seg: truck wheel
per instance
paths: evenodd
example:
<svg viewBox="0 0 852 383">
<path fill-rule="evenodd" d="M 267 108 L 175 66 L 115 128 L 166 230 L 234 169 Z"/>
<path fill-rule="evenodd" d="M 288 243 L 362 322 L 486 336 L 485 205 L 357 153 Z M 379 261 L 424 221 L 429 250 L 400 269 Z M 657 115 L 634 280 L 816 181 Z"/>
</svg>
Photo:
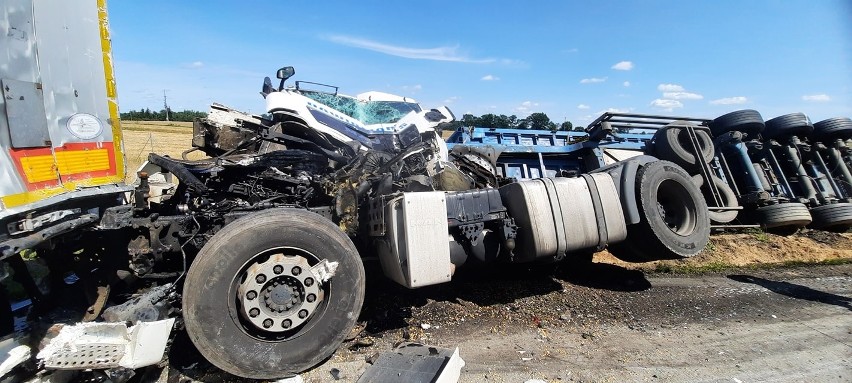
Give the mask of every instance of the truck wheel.
<svg viewBox="0 0 852 383">
<path fill-rule="evenodd" d="M 637 199 L 640 203 L 641 221 L 627 227 L 627 240 L 610 246 L 610 253 L 626 261 L 639 262 L 663 259 L 677 259 L 696 255 L 704 248 L 709 240 L 710 222 L 706 203 L 698 188 L 693 183 L 690 176 L 681 168 L 668 161 L 655 161 L 644 165 L 637 173 Z"/>
<path fill-rule="evenodd" d="M 364 298 L 364 270 L 354 244 L 335 224 L 314 213 L 296 209 L 273 209 L 246 216 L 224 227 L 201 250 L 188 271 L 183 291 L 183 311 L 187 333 L 202 355 L 214 365 L 231 374 L 251 379 L 274 379 L 293 375 L 314 366 L 333 354 L 356 323 Z M 336 262 L 337 269 L 328 280 L 323 283 L 323 274 L 333 267 Z"/>
<path fill-rule="evenodd" d="M 852 138 L 852 119 L 845 117 L 839 117 L 835 118 L 831 118 L 814 123 L 814 136 L 817 140 L 826 141 L 826 140 L 841 139 L 845 140 Z"/>
<path fill-rule="evenodd" d="M 811 215 L 805 205 L 800 203 L 780 203 L 782 204 L 769 205 L 760 207 L 751 213 L 755 221 L 759 224 L 768 232 L 780 235 L 789 235 L 793 234 L 801 228 L 811 223 L 812 219 Z"/>
<path fill-rule="evenodd" d="M 764 130 L 765 126 L 764 120 L 759 112 L 755 110 L 748 109 L 746 110 L 741 110 L 728 113 L 717 118 L 710 122 L 709 126 L 712 134 L 715 138 L 727 132 L 738 131 L 751 136 L 758 134 Z"/>
<path fill-rule="evenodd" d="M 658 133 L 654 147 L 657 157 L 661 159 L 673 162 L 685 168 L 694 168 L 698 163 L 696 157 L 692 152 L 686 128 L 675 126 L 669 127 Z M 715 155 L 713 142 L 708 133 L 700 130 L 695 130 L 701 152 L 700 160 L 706 163 L 710 162 Z"/>
<path fill-rule="evenodd" d="M 815 229 L 836 232 L 844 232 L 852 228 L 852 203 L 838 203 L 819 206 L 809 210 L 813 220 L 809 227 Z"/>
<path fill-rule="evenodd" d="M 764 138 L 779 138 L 795 136 L 808 136 L 813 132 L 814 127 L 807 116 L 802 113 L 793 113 L 784 115 L 766 121 L 766 127 L 763 133 Z"/>
<path fill-rule="evenodd" d="M 735 207 L 739 206 L 737 198 L 730 186 L 717 176 L 711 175 L 713 183 L 719 191 L 723 207 Z M 732 210 L 715 212 L 708 209 L 708 216 L 712 222 L 723 223 L 728 223 L 736 219 L 739 210 Z M 709 188 L 705 186 L 703 177 L 700 175 L 694 175 L 692 178 L 693 182 L 701 191 L 705 197 L 706 202 L 711 200 Z"/>
</svg>

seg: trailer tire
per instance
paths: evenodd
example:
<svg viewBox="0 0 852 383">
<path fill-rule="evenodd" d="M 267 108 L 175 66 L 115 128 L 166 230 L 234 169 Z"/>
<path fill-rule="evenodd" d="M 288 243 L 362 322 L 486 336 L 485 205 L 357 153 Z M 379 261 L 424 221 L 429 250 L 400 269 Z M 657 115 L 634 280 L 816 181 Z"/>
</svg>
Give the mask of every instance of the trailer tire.
<svg viewBox="0 0 852 383">
<path fill-rule="evenodd" d="M 814 124 L 814 138 L 818 141 L 830 141 L 836 139 L 842 139 L 844 140 L 852 138 L 852 119 L 845 117 L 837 117 L 820 121 Z"/>
<path fill-rule="evenodd" d="M 663 259 L 676 259 L 694 256 L 704 249 L 709 240 L 710 222 L 706 203 L 701 193 L 684 170 L 673 163 L 666 161 L 655 161 L 644 165 L 637 173 L 637 199 L 640 205 L 641 221 L 627 227 L 627 240 L 609 246 L 610 253 L 623 260 L 633 262 L 642 262 Z"/>
<path fill-rule="evenodd" d="M 364 269 L 354 244 L 334 223 L 312 212 L 298 209 L 271 209 L 243 217 L 224 227 L 202 248 L 189 269 L 183 289 L 183 313 L 188 335 L 203 356 L 215 366 L 231 374 L 251 379 L 275 379 L 293 375 L 316 365 L 333 354 L 356 323 L 364 298 Z M 312 267 L 321 261 L 338 262 L 336 271 L 326 282 L 322 282 L 321 274 L 310 268 L 298 268 L 292 265 L 304 260 Z M 244 293 L 246 284 L 258 282 L 259 289 Z M 251 300 L 263 311 L 245 310 Z M 285 331 L 289 323 L 301 323 Z M 262 318 L 264 330 L 255 321 Z"/>
<path fill-rule="evenodd" d="M 809 227 L 815 229 L 834 232 L 844 232 L 852 228 L 852 203 L 838 203 L 819 206 L 809 210 L 813 220 Z"/>
<path fill-rule="evenodd" d="M 688 137 L 686 128 L 679 126 L 670 126 L 664 128 L 656 134 L 654 149 L 657 157 L 661 159 L 673 162 L 685 168 L 692 169 L 699 165 L 699 161 L 692 152 Z M 695 130 L 701 152 L 700 160 L 706 163 L 711 162 L 715 154 L 713 142 L 709 135 L 706 131 L 699 130 Z"/>
<path fill-rule="evenodd" d="M 722 207 L 735 207 L 739 206 L 737 196 L 728 184 L 720 178 L 711 174 L 712 181 L 719 192 L 722 200 Z M 715 212 L 708 209 L 708 215 L 711 221 L 719 223 L 728 223 L 736 219 L 739 212 L 738 210 L 731 210 Z M 705 186 L 704 178 L 700 175 L 694 175 L 692 178 L 693 183 L 699 188 L 704 196 L 706 201 L 711 201 L 709 188 Z"/>
<path fill-rule="evenodd" d="M 755 220 L 766 231 L 774 234 L 783 235 L 791 235 L 812 222 L 812 217 L 806 206 L 800 203 L 780 203 L 782 204 L 769 205 L 758 208 L 751 213 Z"/>
<path fill-rule="evenodd" d="M 814 131 L 814 127 L 807 116 L 802 113 L 792 113 L 790 114 L 782 115 L 766 121 L 766 127 L 763 133 L 763 137 L 772 139 L 789 137 L 794 136 L 808 137 Z"/>
<path fill-rule="evenodd" d="M 751 136 L 761 133 L 765 127 L 764 121 L 760 113 L 755 110 L 747 109 L 728 113 L 717 118 L 711 121 L 709 125 L 712 134 L 715 138 L 728 132 L 738 131 Z"/>
</svg>

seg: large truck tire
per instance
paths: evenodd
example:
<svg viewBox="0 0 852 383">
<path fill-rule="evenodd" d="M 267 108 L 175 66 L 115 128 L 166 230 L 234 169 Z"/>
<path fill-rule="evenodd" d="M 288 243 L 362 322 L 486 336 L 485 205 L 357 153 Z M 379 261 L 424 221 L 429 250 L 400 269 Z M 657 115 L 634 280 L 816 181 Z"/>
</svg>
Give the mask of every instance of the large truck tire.
<svg viewBox="0 0 852 383">
<path fill-rule="evenodd" d="M 806 205 L 799 203 L 780 203 L 782 204 L 769 205 L 758 208 L 752 212 L 753 220 L 760 224 L 762 228 L 768 232 L 780 235 L 791 235 L 812 222 L 812 217 Z"/>
<path fill-rule="evenodd" d="M 760 133 L 764 130 L 765 126 L 764 120 L 759 112 L 755 110 L 748 109 L 746 110 L 741 110 L 728 113 L 717 118 L 710 122 L 709 126 L 712 134 L 715 138 L 727 132 L 738 131 L 746 134 L 751 137 Z"/>
<path fill-rule="evenodd" d="M 845 117 L 839 117 L 835 118 L 831 118 L 814 123 L 813 137 L 818 141 L 828 141 L 836 139 L 842 139 L 844 140 L 852 138 L 852 119 Z"/>
<path fill-rule="evenodd" d="M 739 206 L 738 200 L 736 195 L 729 185 L 720 178 L 711 174 L 713 184 L 719 192 L 722 202 L 722 207 L 735 207 Z M 738 210 L 731 210 L 715 212 L 708 209 L 708 215 L 712 222 L 723 223 L 728 223 L 736 219 L 739 212 Z M 693 182 L 703 194 L 706 201 L 711 201 L 710 188 L 705 185 L 704 178 L 700 175 L 694 175 L 692 178 Z"/>
<path fill-rule="evenodd" d="M 814 127 L 808 117 L 802 113 L 792 113 L 785 115 L 779 116 L 765 122 L 766 126 L 762 137 L 771 139 L 795 136 L 807 137 L 814 131 Z"/>
<path fill-rule="evenodd" d="M 312 212 L 296 209 L 273 209 L 248 215 L 224 227 L 201 250 L 188 271 L 183 291 L 183 307 L 187 333 L 202 355 L 215 366 L 231 374 L 252 379 L 274 379 L 290 376 L 315 366 L 333 354 L 356 323 L 364 298 L 364 269 L 353 242 L 332 222 Z M 337 262 L 336 271 L 325 283 L 321 272 L 311 269 L 322 261 Z"/>
<path fill-rule="evenodd" d="M 714 145 L 712 140 L 707 132 L 702 130 L 695 130 L 701 153 L 698 159 L 692 152 L 692 147 L 689 141 L 686 127 L 677 126 L 669 126 L 664 128 L 656 134 L 654 148 L 656 156 L 661 159 L 673 162 L 685 168 L 690 169 L 694 168 L 699 165 L 699 161 L 706 163 L 710 162 L 714 156 Z"/>
<path fill-rule="evenodd" d="M 810 213 L 813 219 L 809 227 L 815 229 L 836 232 L 844 232 L 852 228 L 852 203 L 838 203 L 834 204 L 829 204 L 820 206 L 810 209 Z"/>
<path fill-rule="evenodd" d="M 694 256 L 704 249 L 709 240 L 710 224 L 706 202 L 699 189 L 683 169 L 671 162 L 665 161 L 656 161 L 645 164 L 638 172 L 636 179 L 637 185 L 636 195 L 642 217 L 639 223 L 627 226 L 627 240 L 610 246 L 610 253 L 623 260 L 631 262 L 641 262 L 664 259 L 676 259 Z"/>
</svg>

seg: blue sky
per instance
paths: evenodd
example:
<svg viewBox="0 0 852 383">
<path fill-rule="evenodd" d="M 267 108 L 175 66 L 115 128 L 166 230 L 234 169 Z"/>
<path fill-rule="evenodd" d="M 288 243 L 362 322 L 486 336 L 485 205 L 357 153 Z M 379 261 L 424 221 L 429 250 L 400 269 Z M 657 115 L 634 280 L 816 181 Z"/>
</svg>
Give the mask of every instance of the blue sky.
<svg viewBox="0 0 852 383">
<path fill-rule="evenodd" d="M 852 116 L 852 1 L 793 0 L 781 1 L 542 1 L 338 1 L 108 1 L 121 111 L 143 108 L 162 109 L 163 90 L 167 91 L 171 108 L 204 110 L 214 101 L 254 113 L 263 113 L 263 100 L 258 93 L 264 76 L 274 77 L 277 68 L 290 64 L 297 69 L 294 79 L 338 85 L 341 92 L 352 95 L 372 89 L 416 98 L 424 107 L 449 106 L 456 115 L 489 113 L 525 116 L 533 112 L 545 112 L 557 123 L 566 119 L 580 126 L 609 110 L 712 118 L 736 109 L 758 109 L 766 119 L 787 113 L 804 112 L 815 121 L 833 116 Z"/>
</svg>

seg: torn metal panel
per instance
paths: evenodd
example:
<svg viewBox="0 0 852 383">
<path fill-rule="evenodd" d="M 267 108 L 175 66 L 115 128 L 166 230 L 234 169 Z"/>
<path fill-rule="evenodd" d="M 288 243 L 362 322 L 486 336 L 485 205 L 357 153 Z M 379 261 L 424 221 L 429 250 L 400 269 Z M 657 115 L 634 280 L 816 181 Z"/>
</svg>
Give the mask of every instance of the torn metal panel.
<svg viewBox="0 0 852 383">
<path fill-rule="evenodd" d="M 382 353 L 378 358 L 361 376 L 357 382 L 362 383 L 370 382 L 375 383 L 407 382 L 416 383 L 421 382 L 450 383 L 459 381 L 461 369 L 465 364 L 464 360 L 460 357 L 458 348 L 452 350 L 414 343 L 403 343 L 391 352 Z"/>
<path fill-rule="evenodd" d="M 1 378 L 8 374 L 16 367 L 22 364 L 31 358 L 31 351 L 30 347 L 19 343 L 17 339 L 9 338 L 0 342 L 0 364 L 0 378 Z"/>
<path fill-rule="evenodd" d="M 109 323 L 81 323 L 76 325 L 63 327 L 60 332 L 37 356 L 47 368 L 60 369 L 102 369 L 122 367 L 133 369 L 155 364 L 161 361 L 174 323 L 174 318 L 153 322 L 143 322 L 129 328 L 123 324 Z"/>
<path fill-rule="evenodd" d="M 324 282 L 328 281 L 335 273 L 340 263 L 335 261 L 330 262 L 323 258 L 323 260 L 311 268 L 311 272 L 316 275 L 318 279 Z"/>
<path fill-rule="evenodd" d="M 130 322 L 134 324 L 142 322 L 150 322 L 166 318 L 171 307 L 169 303 L 168 298 L 173 290 L 173 284 L 169 283 L 159 287 L 153 288 L 143 294 L 120 305 L 110 307 L 103 312 L 102 317 L 108 322 L 121 323 Z"/>
</svg>

